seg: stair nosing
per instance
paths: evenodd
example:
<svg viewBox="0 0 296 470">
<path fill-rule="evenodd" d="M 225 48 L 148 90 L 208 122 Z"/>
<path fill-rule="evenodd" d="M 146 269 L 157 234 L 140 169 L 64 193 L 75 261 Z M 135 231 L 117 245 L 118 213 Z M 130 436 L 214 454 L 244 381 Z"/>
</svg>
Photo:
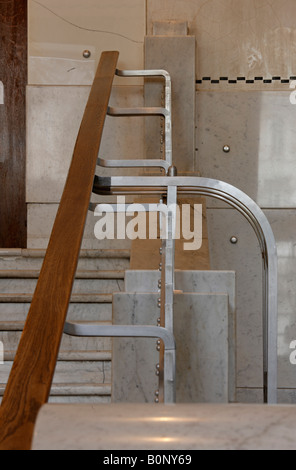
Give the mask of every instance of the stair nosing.
<svg viewBox="0 0 296 470">
<path fill-rule="evenodd" d="M 115 270 L 77 270 L 75 277 L 75 279 L 111 279 L 124 279 L 125 270 L 121 269 Z M 7 269 L 1 270 L 0 268 L 0 279 L 38 279 L 40 275 L 40 270 L 26 269 Z"/>
<path fill-rule="evenodd" d="M 111 396 L 111 383 L 90 384 L 86 383 L 85 384 L 73 383 L 53 383 L 51 387 L 50 396 L 67 396 L 65 397 L 74 396 Z M 0 397 L 2 397 L 7 384 L 0 383 Z"/>
<path fill-rule="evenodd" d="M 70 301 L 70 305 L 72 303 L 112 303 L 112 293 L 82 293 L 80 294 L 72 294 Z M 0 303 L 31 303 L 34 294 L 16 293 L 0 293 Z"/>
<path fill-rule="evenodd" d="M 106 258 L 117 259 L 115 258 L 124 259 L 130 259 L 130 249 L 108 249 L 94 250 L 82 249 L 80 252 L 79 259 L 102 259 Z M 32 249 L 28 248 L 26 249 L 0 249 L 0 258 L 44 258 L 46 253 L 46 249 Z"/>
</svg>

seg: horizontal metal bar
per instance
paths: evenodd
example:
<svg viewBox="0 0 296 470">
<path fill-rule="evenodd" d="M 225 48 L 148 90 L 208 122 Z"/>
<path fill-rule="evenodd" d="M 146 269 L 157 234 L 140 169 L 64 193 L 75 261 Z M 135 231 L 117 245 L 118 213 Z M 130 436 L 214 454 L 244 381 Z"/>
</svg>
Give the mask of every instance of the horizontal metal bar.
<svg viewBox="0 0 296 470">
<path fill-rule="evenodd" d="M 162 340 L 166 351 L 175 351 L 176 347 L 174 337 L 166 328 L 154 326 L 138 325 L 107 325 L 85 324 L 80 324 L 69 322 L 65 322 L 64 333 L 73 336 L 98 337 L 130 337 L 153 338 L 158 338 Z"/>
<path fill-rule="evenodd" d="M 128 160 L 109 160 L 103 159 L 99 157 L 97 161 L 97 165 L 102 167 L 109 168 L 140 168 L 144 167 L 161 168 L 165 169 L 167 171 L 169 167 L 169 163 L 167 161 L 159 159 L 144 159 L 138 160 L 140 159 Z"/>
<path fill-rule="evenodd" d="M 117 69 L 115 74 L 118 76 L 123 77 L 154 77 L 161 76 L 167 80 L 165 81 L 171 81 L 171 79 L 170 75 L 167 71 L 162 69 L 146 70 L 121 70 Z"/>
</svg>

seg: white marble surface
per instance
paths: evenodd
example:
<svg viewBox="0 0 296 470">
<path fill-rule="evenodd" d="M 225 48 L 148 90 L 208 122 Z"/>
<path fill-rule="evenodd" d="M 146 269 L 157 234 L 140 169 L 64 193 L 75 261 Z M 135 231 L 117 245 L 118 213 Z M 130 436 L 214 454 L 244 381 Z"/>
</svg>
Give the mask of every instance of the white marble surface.
<svg viewBox="0 0 296 470">
<path fill-rule="evenodd" d="M 229 373 L 229 395 L 230 401 L 234 401 L 236 393 L 235 387 L 236 381 L 236 291 L 235 272 L 231 271 L 187 271 L 175 270 L 175 288 L 177 291 L 201 293 L 225 293 L 228 297 L 228 325 L 229 329 L 228 338 L 229 345 L 228 349 L 229 353 L 228 365 Z M 159 273 L 158 271 L 139 271 L 127 270 L 125 273 L 125 292 L 157 292 Z"/>
<path fill-rule="evenodd" d="M 214 93 L 201 92 L 197 96 L 197 129 L 196 134 L 198 151 L 197 156 L 198 168 L 203 176 L 220 180 L 230 183 L 245 192 L 263 208 L 285 208 L 294 207 L 295 193 L 295 184 L 294 177 L 295 171 L 294 150 L 296 141 L 294 129 L 295 106 L 290 103 L 290 92 L 282 92 Z M 224 153 L 222 148 L 226 144 L 230 146 L 230 153 Z M 211 205 L 216 205 L 211 199 Z"/>
<path fill-rule="evenodd" d="M 229 384 L 228 331 L 228 296 L 224 294 L 194 294 L 175 294 L 174 301 L 174 334 L 176 342 L 176 396 L 177 402 L 191 402 L 226 403 L 229 399 L 229 387 L 233 392 L 234 384 Z M 112 398 L 114 402 L 145 402 L 152 403 L 155 397 L 154 393 L 158 388 L 158 382 L 155 375 L 156 365 L 159 361 L 159 355 L 156 350 L 156 340 L 146 339 L 121 339 L 115 338 L 113 342 L 113 383 Z M 113 324 L 156 325 L 159 312 L 157 305 L 158 294 L 137 294 L 123 293 L 113 295 Z M 231 380 L 236 380 L 232 372 Z M 234 343 L 231 337 L 232 347 Z"/>
<path fill-rule="evenodd" d="M 59 203 L 73 152 L 85 106 L 89 95 L 90 87 L 86 86 L 28 86 L 27 91 L 27 150 L 26 197 L 28 203 Z M 100 149 L 100 157 L 105 159 L 144 158 L 144 118 L 116 118 L 107 116 Z M 125 107 L 143 106 L 143 87 L 120 87 L 113 87 L 109 105 Z"/>
<path fill-rule="evenodd" d="M 166 406 L 160 405 L 113 404 L 109 405 L 49 405 L 42 406 L 38 416 L 33 439 L 32 450 L 296 450 L 295 436 L 296 432 L 295 406 L 229 405 L 204 405 L 200 404 L 190 405 L 182 404 Z"/>
<path fill-rule="evenodd" d="M 93 385 L 106 383 L 111 384 L 111 366 L 110 362 L 104 361 L 90 361 L 84 360 L 82 363 L 82 357 L 80 361 L 58 361 L 57 363 L 53 380 L 53 385 L 62 384 L 70 386 L 72 384 L 91 384 Z M 12 361 L 5 361 L 5 365 L 0 365 L 0 383 L 2 384 L 7 382 L 12 365 Z"/>
<path fill-rule="evenodd" d="M 232 269 L 236 270 L 237 290 L 237 350 L 238 388 L 251 387 L 259 389 L 262 385 L 262 285 L 262 276 L 261 255 L 257 240 L 251 227 L 239 214 L 232 210 L 220 209 L 210 209 L 208 213 L 208 225 L 210 246 L 211 262 L 213 269 Z M 278 252 L 278 374 L 279 400 L 281 396 L 280 389 L 290 389 L 295 391 L 296 386 L 295 377 L 295 365 L 290 363 L 290 343 L 296 339 L 295 305 L 295 249 L 293 241 L 296 228 L 296 214 L 294 210 L 269 210 L 264 211 L 271 224 L 276 240 Z M 231 236 L 235 236 L 239 239 L 237 245 L 231 245 L 230 240 Z"/>
</svg>

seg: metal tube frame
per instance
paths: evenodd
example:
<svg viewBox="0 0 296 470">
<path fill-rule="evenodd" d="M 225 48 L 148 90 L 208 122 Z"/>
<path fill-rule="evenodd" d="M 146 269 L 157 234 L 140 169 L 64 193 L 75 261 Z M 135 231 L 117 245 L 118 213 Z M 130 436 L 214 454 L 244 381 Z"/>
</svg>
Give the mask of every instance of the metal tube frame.
<svg viewBox="0 0 296 470">
<path fill-rule="evenodd" d="M 107 115 L 114 117 L 143 116 L 163 116 L 165 120 L 165 160 L 155 159 L 111 160 L 109 160 L 98 158 L 97 165 L 107 168 L 130 168 L 153 167 L 165 169 L 167 175 L 169 169 L 172 165 L 172 90 L 170 74 L 164 70 L 122 70 L 116 69 L 116 75 L 120 77 L 162 77 L 165 81 L 165 107 L 144 107 L 130 108 L 108 107 Z"/>
<path fill-rule="evenodd" d="M 164 361 L 165 365 L 164 370 L 164 401 L 168 404 L 173 404 L 176 400 L 175 380 L 176 370 L 176 348 L 173 334 L 165 328 L 146 325 L 142 326 L 132 325 L 106 325 L 84 324 L 73 323 L 65 321 L 64 333 L 72 336 L 89 337 L 122 337 L 126 338 L 130 337 L 147 338 L 155 338 L 163 340 L 164 350 Z"/>
<path fill-rule="evenodd" d="M 275 239 L 270 225 L 265 215 L 261 209 L 252 199 L 239 189 L 227 183 L 217 180 L 195 177 L 151 177 L 147 176 L 133 177 L 101 177 L 95 176 L 93 192 L 97 194 L 110 194 L 114 195 L 125 194 L 152 194 L 164 195 L 169 194 L 171 187 L 175 187 L 180 193 L 188 195 L 208 196 L 225 202 L 243 215 L 252 227 L 258 239 L 263 259 L 263 366 L 264 402 L 270 404 L 277 404 L 277 249 Z"/>
</svg>

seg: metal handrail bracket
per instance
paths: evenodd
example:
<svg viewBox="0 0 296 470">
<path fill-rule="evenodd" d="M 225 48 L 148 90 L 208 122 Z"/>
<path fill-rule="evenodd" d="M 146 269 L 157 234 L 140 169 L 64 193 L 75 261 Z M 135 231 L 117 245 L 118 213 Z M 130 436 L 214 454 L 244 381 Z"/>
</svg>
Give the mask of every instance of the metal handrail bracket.
<svg viewBox="0 0 296 470">
<path fill-rule="evenodd" d="M 165 121 L 165 160 L 155 159 L 114 160 L 106 160 L 98 157 L 98 165 L 108 168 L 133 168 L 150 167 L 163 168 L 167 172 L 172 163 L 172 91 L 170 74 L 164 70 L 122 70 L 116 69 L 116 75 L 120 77 L 162 77 L 165 81 L 165 107 L 145 107 L 127 108 L 113 107 L 109 106 L 107 114 L 113 117 L 150 116 L 163 116 Z"/>
<path fill-rule="evenodd" d="M 164 346 L 164 357 L 165 361 L 164 374 L 164 401 L 168 404 L 174 404 L 176 401 L 175 379 L 176 375 L 176 348 L 174 336 L 168 329 L 161 327 L 145 325 L 110 325 L 82 324 L 65 321 L 64 333 L 72 336 L 89 337 L 118 337 L 127 338 L 131 337 L 146 338 L 153 338 L 162 339 Z"/>
</svg>

